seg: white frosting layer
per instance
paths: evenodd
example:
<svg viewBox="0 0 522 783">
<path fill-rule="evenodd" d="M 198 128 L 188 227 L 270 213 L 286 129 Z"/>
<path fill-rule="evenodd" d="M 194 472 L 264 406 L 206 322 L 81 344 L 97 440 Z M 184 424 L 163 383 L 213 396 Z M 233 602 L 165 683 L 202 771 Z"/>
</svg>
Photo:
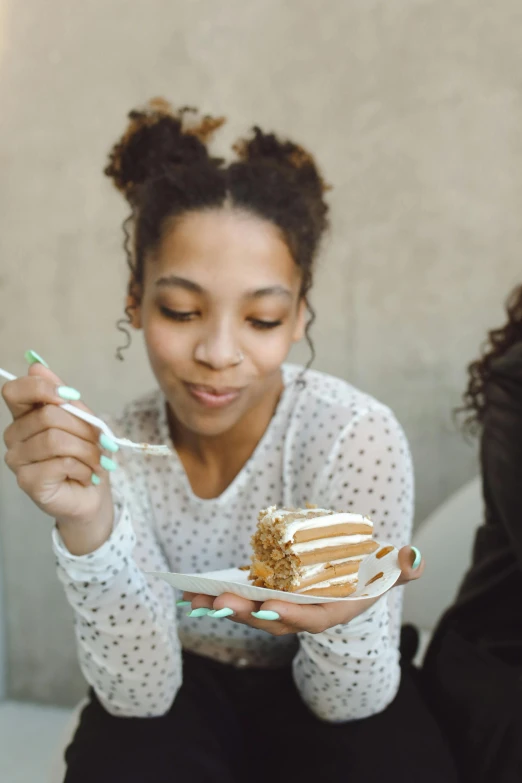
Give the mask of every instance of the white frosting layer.
<svg viewBox="0 0 522 783">
<path fill-rule="evenodd" d="M 373 523 L 371 519 L 360 514 L 348 513 L 342 513 L 332 514 L 328 509 L 318 508 L 309 509 L 289 510 L 280 509 L 276 506 L 271 506 L 265 510 L 265 515 L 268 520 L 272 521 L 279 517 L 284 520 L 285 516 L 296 513 L 296 511 L 302 515 L 299 519 L 293 521 L 288 524 L 282 540 L 286 542 L 293 540 L 295 533 L 300 530 L 325 527 L 333 525 L 351 523 L 368 525 L 373 529 Z M 315 516 L 320 513 L 324 516 Z"/>
<path fill-rule="evenodd" d="M 300 570 L 302 578 L 307 578 L 312 576 L 320 572 L 325 569 L 325 563 L 320 563 L 306 566 L 302 566 Z M 357 556 L 352 556 L 334 560 L 330 560 L 327 562 L 331 565 L 335 565 L 351 561 L 361 561 L 364 559 L 364 555 L 355 555 Z"/>
<path fill-rule="evenodd" d="M 331 537 L 294 544 L 291 546 L 291 550 L 297 554 L 312 551 L 319 549 L 328 548 L 338 546 L 346 546 L 352 544 L 356 544 L 372 540 L 372 536 L 369 534 L 358 534 L 356 535 L 348 535 Z"/>
</svg>

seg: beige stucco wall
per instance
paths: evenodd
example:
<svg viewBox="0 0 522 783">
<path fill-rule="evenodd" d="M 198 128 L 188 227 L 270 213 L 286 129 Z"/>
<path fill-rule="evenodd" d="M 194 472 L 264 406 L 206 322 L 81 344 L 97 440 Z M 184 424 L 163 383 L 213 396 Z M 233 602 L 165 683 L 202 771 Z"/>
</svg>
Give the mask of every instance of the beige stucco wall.
<svg viewBox="0 0 522 783">
<path fill-rule="evenodd" d="M 315 299 L 319 317 L 315 334 L 318 352 L 317 367 L 350 379 L 390 404 L 398 414 L 411 441 L 417 469 L 418 521 L 475 472 L 474 453 L 453 430 L 450 415 L 464 382 L 464 365 L 473 357 L 487 327 L 500 321 L 503 296 L 521 276 L 522 110 L 520 96 L 522 9 L 519 0 L 461 0 L 451 3 L 408 0 L 340 0 L 321 3 L 310 0 L 91 0 L 85 3 L 64 0 L 5 0 L 0 20 L 0 248 L 0 366 L 24 373 L 23 351 L 32 346 L 71 384 L 80 388 L 94 410 L 116 410 L 123 400 L 150 387 L 151 377 L 138 339 L 123 366 L 112 358 L 119 338 L 113 325 L 121 310 L 125 275 L 119 228 L 125 209 L 100 173 L 106 151 L 121 129 L 126 110 L 155 93 L 231 117 L 218 145 L 222 149 L 254 122 L 296 137 L 313 149 L 335 189 L 331 193 L 333 228 L 322 258 Z M 19 491 L 11 474 L 3 466 L 0 475 L 0 529 L 6 600 L 11 695 L 70 704 L 83 688 L 76 666 L 69 612 L 55 577 L 49 543 L 50 524 Z M 0 427 L 9 420 L 1 409 Z"/>
</svg>

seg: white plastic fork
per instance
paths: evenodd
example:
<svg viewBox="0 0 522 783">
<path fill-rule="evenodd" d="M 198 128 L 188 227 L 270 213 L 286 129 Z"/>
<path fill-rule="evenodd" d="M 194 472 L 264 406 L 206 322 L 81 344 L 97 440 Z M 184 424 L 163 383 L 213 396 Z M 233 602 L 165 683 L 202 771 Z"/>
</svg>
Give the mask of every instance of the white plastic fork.
<svg viewBox="0 0 522 783">
<path fill-rule="evenodd" d="M 168 446 L 164 445 L 141 443 L 137 443 L 125 438 L 120 438 L 115 435 L 107 424 L 103 420 L 68 403 L 64 403 L 60 407 L 86 422 L 98 428 L 109 438 L 120 446 L 141 451 L 151 455 L 162 455 L 164 456 L 172 454 L 171 450 Z M 16 380 L 16 376 L 0 368 L 0 375 L 9 380 Z"/>
</svg>

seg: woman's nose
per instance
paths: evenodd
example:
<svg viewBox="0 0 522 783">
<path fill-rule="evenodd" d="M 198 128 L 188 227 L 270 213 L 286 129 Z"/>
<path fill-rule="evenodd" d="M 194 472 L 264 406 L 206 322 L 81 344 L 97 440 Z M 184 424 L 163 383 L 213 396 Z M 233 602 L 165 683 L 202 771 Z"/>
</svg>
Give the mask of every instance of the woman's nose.
<svg viewBox="0 0 522 783">
<path fill-rule="evenodd" d="M 194 357 L 197 362 L 202 363 L 216 370 L 221 370 L 237 364 L 241 361 L 242 354 L 238 345 L 232 334 L 230 329 L 214 327 L 209 329 L 207 333 L 202 336 L 195 348 Z"/>
</svg>

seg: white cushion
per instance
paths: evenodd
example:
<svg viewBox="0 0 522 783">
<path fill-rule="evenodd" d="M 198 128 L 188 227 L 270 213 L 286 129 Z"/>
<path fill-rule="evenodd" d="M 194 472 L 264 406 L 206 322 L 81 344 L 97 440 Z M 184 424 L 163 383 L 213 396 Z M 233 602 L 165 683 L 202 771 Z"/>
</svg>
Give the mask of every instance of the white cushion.
<svg viewBox="0 0 522 783">
<path fill-rule="evenodd" d="M 441 615 L 452 602 L 470 562 L 475 533 L 483 518 L 483 506 L 480 479 L 477 477 L 465 485 L 440 506 L 420 525 L 413 538 L 414 545 L 418 547 L 426 561 L 426 569 L 422 579 L 408 586 L 405 591 L 403 622 L 409 622 L 424 630 L 432 631 Z"/>
</svg>

